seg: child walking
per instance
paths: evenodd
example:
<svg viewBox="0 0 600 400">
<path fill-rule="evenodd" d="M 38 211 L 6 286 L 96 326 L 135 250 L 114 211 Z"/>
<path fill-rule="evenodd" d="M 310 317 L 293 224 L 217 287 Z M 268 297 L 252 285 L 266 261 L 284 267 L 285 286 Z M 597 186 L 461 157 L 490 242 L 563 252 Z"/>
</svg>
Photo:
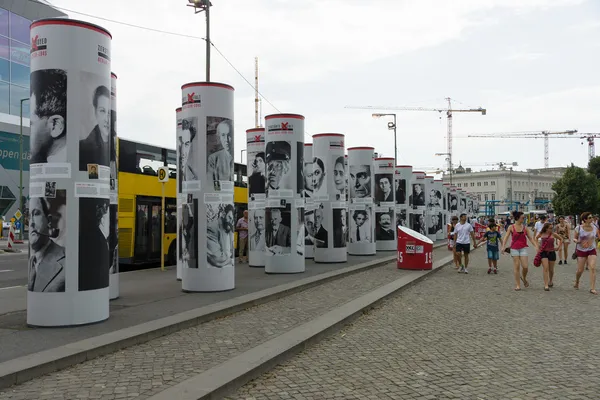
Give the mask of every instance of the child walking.
<svg viewBox="0 0 600 400">
<path fill-rule="evenodd" d="M 485 232 L 483 236 L 480 241 L 480 244 L 486 241 L 487 243 L 487 247 L 488 269 L 487 273 L 489 274 L 493 271 L 494 274 L 497 274 L 497 262 L 499 258 L 500 254 L 499 245 L 500 245 L 501 235 L 498 231 L 498 226 L 494 222 L 490 222 L 488 226 L 489 230 Z"/>
</svg>

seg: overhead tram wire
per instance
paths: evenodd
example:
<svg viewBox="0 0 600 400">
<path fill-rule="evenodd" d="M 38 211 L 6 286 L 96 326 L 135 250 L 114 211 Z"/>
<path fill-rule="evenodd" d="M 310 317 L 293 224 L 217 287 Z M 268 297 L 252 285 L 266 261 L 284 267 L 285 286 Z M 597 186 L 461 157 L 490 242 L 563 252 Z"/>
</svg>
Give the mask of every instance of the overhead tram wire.
<svg viewBox="0 0 600 400">
<path fill-rule="evenodd" d="M 145 30 L 168 35 L 181 37 L 198 40 L 206 41 L 206 38 L 157 29 L 115 20 L 78 11 L 58 6 L 51 4 L 55 8 L 67 12 L 85 16 L 96 19 L 122 25 L 133 28 Z M 220 50 L 211 40 L 211 45 L 232 68 L 253 90 L 256 90 L 254 86 L 233 64 Z M 275 109 L 278 113 L 282 112 L 259 91 L 257 91 L 260 97 Z M 37 0 L 26 0 L 30 2 L 40 4 L 44 4 Z"/>
</svg>

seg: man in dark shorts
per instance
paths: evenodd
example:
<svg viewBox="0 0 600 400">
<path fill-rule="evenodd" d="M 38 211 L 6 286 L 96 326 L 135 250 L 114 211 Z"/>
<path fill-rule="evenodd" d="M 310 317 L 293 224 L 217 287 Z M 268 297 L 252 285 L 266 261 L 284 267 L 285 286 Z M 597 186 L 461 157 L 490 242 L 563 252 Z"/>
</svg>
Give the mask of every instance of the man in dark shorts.
<svg viewBox="0 0 600 400">
<path fill-rule="evenodd" d="M 460 262 L 461 266 L 458 272 L 468 274 L 468 268 L 470 248 L 472 239 L 474 248 L 478 247 L 475 237 L 473 228 L 471 224 L 467 223 L 467 215 L 463 212 L 460 216 L 459 223 L 454 228 L 454 252 Z M 464 255 L 465 264 L 462 264 L 462 255 Z"/>
</svg>

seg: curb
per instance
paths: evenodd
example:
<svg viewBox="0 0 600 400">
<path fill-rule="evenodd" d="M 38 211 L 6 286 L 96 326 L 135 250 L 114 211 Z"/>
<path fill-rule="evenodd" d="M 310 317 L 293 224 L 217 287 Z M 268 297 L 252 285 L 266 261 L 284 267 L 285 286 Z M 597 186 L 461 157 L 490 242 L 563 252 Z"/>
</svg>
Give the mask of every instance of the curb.
<svg viewBox="0 0 600 400">
<path fill-rule="evenodd" d="M 277 337 L 253 348 L 219 365 L 150 397 L 149 400 L 197 400 L 220 399 L 230 394 L 248 382 L 260 376 L 274 367 L 295 355 L 309 346 L 338 331 L 384 300 L 395 295 L 400 291 L 412 286 L 446 266 L 452 263 L 454 257 L 448 256 L 433 264 L 432 270 L 424 271 L 413 271 L 416 273 L 395 280 L 324 314 Z"/>
<path fill-rule="evenodd" d="M 20 384 L 49 373 L 64 369 L 77 364 L 139 344 L 147 342 L 153 339 L 219 318 L 227 316 L 254 306 L 262 304 L 338 279 L 384 265 L 396 260 L 396 251 L 394 255 L 363 263 L 291 282 L 184 312 L 104 334 L 0 363 L 0 389 L 4 389 L 16 384 Z M 445 242 L 438 245 L 434 245 L 434 249 L 445 246 Z"/>
</svg>

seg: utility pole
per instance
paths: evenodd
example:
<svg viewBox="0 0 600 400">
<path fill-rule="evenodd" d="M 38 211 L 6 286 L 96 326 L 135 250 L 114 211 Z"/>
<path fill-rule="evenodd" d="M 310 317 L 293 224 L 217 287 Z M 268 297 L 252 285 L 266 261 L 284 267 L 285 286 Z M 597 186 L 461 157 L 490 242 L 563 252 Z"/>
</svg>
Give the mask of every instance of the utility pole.
<svg viewBox="0 0 600 400">
<path fill-rule="evenodd" d="M 210 69 L 211 55 L 210 48 L 211 44 L 210 35 L 210 7 L 212 7 L 212 3 L 208 0 L 188 0 L 188 6 L 193 7 L 195 14 L 197 14 L 204 11 L 206 15 L 206 73 L 206 82 L 210 82 Z"/>
<path fill-rule="evenodd" d="M 258 75 L 258 57 L 255 57 L 255 127 L 258 128 L 260 127 L 259 122 L 259 101 L 260 103 L 258 85 L 259 84 Z"/>
</svg>

